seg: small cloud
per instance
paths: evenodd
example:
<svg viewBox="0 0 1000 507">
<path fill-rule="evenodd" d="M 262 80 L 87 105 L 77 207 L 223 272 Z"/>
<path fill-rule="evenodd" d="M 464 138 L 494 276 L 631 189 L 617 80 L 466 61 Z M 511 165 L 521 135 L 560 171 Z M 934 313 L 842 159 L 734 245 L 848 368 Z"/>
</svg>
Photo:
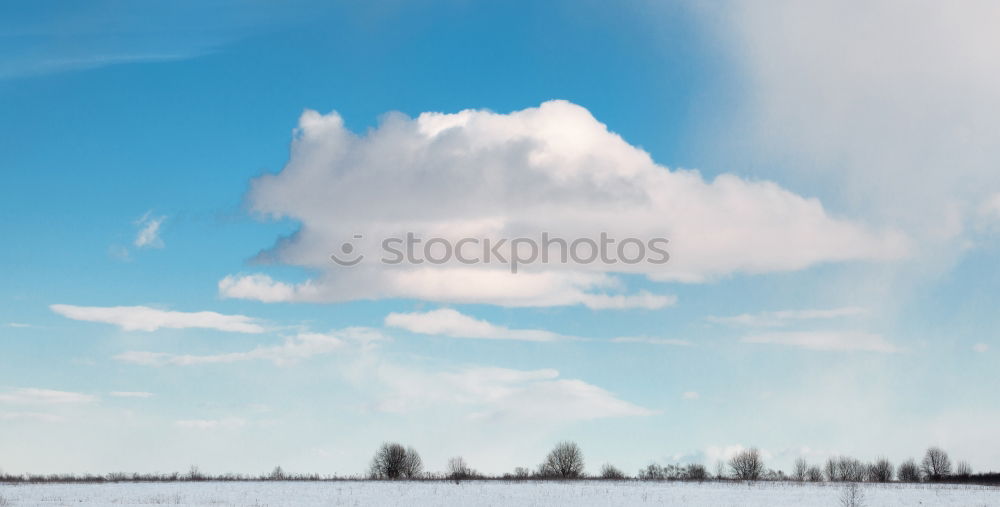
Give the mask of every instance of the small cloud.
<svg viewBox="0 0 1000 507">
<path fill-rule="evenodd" d="M 246 333 L 261 333 L 266 330 L 259 324 L 257 319 L 242 315 L 227 315 L 209 311 L 195 312 L 170 311 L 141 306 L 96 307 L 54 304 L 49 307 L 54 312 L 70 319 L 94 322 L 101 322 L 116 325 L 126 331 L 155 331 L 162 328 L 182 329 L 193 328 L 212 329 L 222 331 Z"/>
<path fill-rule="evenodd" d="M 30 324 L 14 322 L 11 322 L 7 324 L 7 326 L 13 328 L 27 328 L 34 327 Z"/>
<path fill-rule="evenodd" d="M 149 398 L 153 396 L 153 394 L 148 392 L 117 391 L 109 393 L 111 396 L 121 398 Z"/>
<path fill-rule="evenodd" d="M 752 314 L 746 313 L 738 315 L 724 317 L 710 316 L 706 319 L 711 322 L 735 326 L 750 327 L 781 327 L 795 321 L 842 318 L 861 315 L 868 313 L 866 309 L 858 307 L 841 307 L 843 308 L 823 309 L 787 310 L 774 311 Z"/>
<path fill-rule="evenodd" d="M 975 352 L 982 353 L 989 351 L 990 347 L 988 344 L 984 343 L 975 343 L 972 348 Z"/>
<path fill-rule="evenodd" d="M 49 423 L 61 422 L 65 420 L 62 416 L 52 414 L 37 412 L 0 412 L 0 421 L 23 421 Z"/>
<path fill-rule="evenodd" d="M 549 331 L 534 329 L 512 329 L 474 318 L 449 308 L 444 308 L 424 313 L 391 313 L 385 319 L 385 325 L 404 329 L 411 332 L 429 335 L 441 335 L 456 338 L 533 341 L 542 342 L 570 338 Z"/>
<path fill-rule="evenodd" d="M 27 405 L 51 405 L 74 404 L 83 404 L 95 402 L 99 399 L 94 396 L 80 393 L 36 388 L 17 388 L 4 392 L 0 392 L 0 403 Z"/>
<path fill-rule="evenodd" d="M 159 235 L 161 226 L 166 218 L 165 216 L 155 217 L 151 216 L 152 211 L 147 211 L 141 218 L 133 223 L 139 228 L 133 244 L 136 248 L 163 248 L 164 244 Z"/>
<path fill-rule="evenodd" d="M 688 391 L 683 393 L 682 394 L 682 399 L 687 400 L 696 400 L 700 398 L 700 394 L 698 392 L 694 391 Z"/>
<path fill-rule="evenodd" d="M 113 357 L 118 361 L 135 364 L 151 366 L 189 366 L 201 364 L 221 364 L 255 360 L 263 360 L 270 361 L 279 366 L 289 365 L 314 356 L 330 353 L 343 347 L 348 341 L 365 347 L 384 338 L 377 331 L 366 328 L 348 328 L 326 334 L 318 333 L 302 333 L 286 338 L 284 344 L 272 346 L 261 346 L 248 351 L 205 355 L 177 354 L 141 351 L 128 351 Z"/>
<path fill-rule="evenodd" d="M 863 351 L 889 353 L 901 351 L 897 347 L 885 340 L 881 335 L 861 332 L 815 331 L 806 331 L 804 332 L 777 332 L 746 336 L 741 341 L 745 343 L 782 345 L 820 351 Z"/>
<path fill-rule="evenodd" d="M 694 345 L 690 342 L 685 340 L 675 339 L 654 338 L 640 337 L 616 337 L 610 341 L 614 343 L 640 343 L 658 345 L 685 346 L 689 346 Z"/>
<path fill-rule="evenodd" d="M 225 418 L 227 419 L 207 420 L 203 419 L 189 420 L 179 420 L 175 422 L 175 426 L 182 428 L 188 429 L 207 430 L 240 428 L 246 425 L 247 421 L 241 418 Z"/>
</svg>

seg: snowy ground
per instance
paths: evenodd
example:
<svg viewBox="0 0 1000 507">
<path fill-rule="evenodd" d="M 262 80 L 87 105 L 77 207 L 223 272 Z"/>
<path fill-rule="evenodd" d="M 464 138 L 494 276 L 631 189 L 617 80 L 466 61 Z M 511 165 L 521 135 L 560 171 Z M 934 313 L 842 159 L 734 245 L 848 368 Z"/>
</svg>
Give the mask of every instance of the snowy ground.
<svg viewBox="0 0 1000 507">
<path fill-rule="evenodd" d="M 379 482 L 345 481 L 341 482 L 249 482 L 76 484 L 0 485 L 0 507 L 6 501 L 8 506 L 59 505 L 105 506 L 191 505 L 204 506 L 369 506 L 455 505 L 466 506 L 599 506 L 642 505 L 714 506 L 839 506 L 844 484 L 757 483 L 609 482 L 605 481 L 555 482 L 466 482 L 459 485 L 446 482 Z M 1000 488 L 939 485 L 865 484 L 861 486 L 867 506 L 1000 506 Z"/>
</svg>

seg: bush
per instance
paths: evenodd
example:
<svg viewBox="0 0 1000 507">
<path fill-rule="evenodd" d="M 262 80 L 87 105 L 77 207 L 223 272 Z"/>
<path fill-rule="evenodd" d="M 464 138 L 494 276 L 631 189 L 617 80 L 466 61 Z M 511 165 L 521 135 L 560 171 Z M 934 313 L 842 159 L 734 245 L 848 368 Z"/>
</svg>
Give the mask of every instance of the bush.
<svg viewBox="0 0 1000 507">
<path fill-rule="evenodd" d="M 920 471 L 915 461 L 911 458 L 901 464 L 898 470 L 898 480 L 901 482 L 920 482 Z"/>
<path fill-rule="evenodd" d="M 614 466 L 610 464 L 606 464 L 602 466 L 600 477 L 603 479 L 615 480 L 619 480 L 626 479 L 625 474 L 621 470 Z"/>
<path fill-rule="evenodd" d="M 369 477 L 373 479 L 387 479 L 391 480 L 402 479 L 412 479 L 419 478 L 423 471 L 423 465 L 420 456 L 412 447 L 406 449 L 400 444 L 387 442 L 382 444 L 376 452 L 369 467 Z"/>
</svg>

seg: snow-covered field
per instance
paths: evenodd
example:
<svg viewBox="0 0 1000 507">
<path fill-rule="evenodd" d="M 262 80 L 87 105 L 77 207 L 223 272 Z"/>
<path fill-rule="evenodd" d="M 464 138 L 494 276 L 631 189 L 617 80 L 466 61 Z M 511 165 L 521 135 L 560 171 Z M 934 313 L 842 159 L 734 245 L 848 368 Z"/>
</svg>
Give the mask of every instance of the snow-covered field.
<svg viewBox="0 0 1000 507">
<path fill-rule="evenodd" d="M 340 482 L 250 482 L 73 484 L 0 485 L 0 505 L 20 506 L 44 505 L 121 506 L 176 505 L 221 506 L 369 506 L 457 505 L 462 506 L 601 506 L 642 505 L 714 506 L 839 506 L 844 484 L 755 483 L 609 482 L 605 481 L 555 482 L 466 482 L 459 484 L 444 482 L 380 482 L 344 481 Z M 1000 506 L 1000 488 L 965 486 L 909 484 L 862 484 L 866 506 Z"/>
</svg>

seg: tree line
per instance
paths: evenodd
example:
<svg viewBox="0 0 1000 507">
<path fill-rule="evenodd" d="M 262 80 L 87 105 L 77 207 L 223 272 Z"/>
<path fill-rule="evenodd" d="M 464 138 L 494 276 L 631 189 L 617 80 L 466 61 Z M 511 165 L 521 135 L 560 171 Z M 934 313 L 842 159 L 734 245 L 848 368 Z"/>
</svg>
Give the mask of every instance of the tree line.
<svg viewBox="0 0 1000 507">
<path fill-rule="evenodd" d="M 820 464 L 811 464 L 803 458 L 796 459 L 790 473 L 768 468 L 760 451 L 756 448 L 741 450 L 726 460 L 717 462 L 712 473 L 703 464 L 695 463 L 683 465 L 651 463 L 632 476 L 611 464 L 603 464 L 595 475 L 587 474 L 583 452 L 575 442 L 565 441 L 556 444 L 535 468 L 517 467 L 511 472 L 499 475 L 483 474 L 473 469 L 461 455 L 448 459 L 445 472 L 427 472 L 417 449 L 392 442 L 383 443 L 377 448 L 364 476 L 322 476 L 318 474 L 289 474 L 280 466 L 265 474 L 255 475 L 232 474 L 214 475 L 204 473 L 195 465 L 186 473 L 154 474 L 113 473 L 104 475 L 30 475 L 0 475 L 0 482 L 13 483 L 77 482 L 85 483 L 112 482 L 237 481 L 293 481 L 370 480 L 564 480 L 585 479 L 663 481 L 669 480 L 690 481 L 725 480 L 748 481 L 849 482 L 945 482 L 987 484 L 1000 484 L 1000 473 L 974 473 L 966 461 L 953 463 L 947 452 L 937 446 L 927 449 L 920 461 L 908 458 L 897 466 L 885 457 L 866 462 L 847 456 L 832 457 Z"/>
</svg>

